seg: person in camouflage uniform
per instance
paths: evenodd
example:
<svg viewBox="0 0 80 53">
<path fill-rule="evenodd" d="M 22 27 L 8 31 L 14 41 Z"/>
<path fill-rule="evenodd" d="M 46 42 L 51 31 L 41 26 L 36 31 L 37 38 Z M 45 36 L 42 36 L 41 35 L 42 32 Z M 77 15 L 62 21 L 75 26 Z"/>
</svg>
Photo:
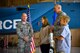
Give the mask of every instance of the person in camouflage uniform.
<svg viewBox="0 0 80 53">
<path fill-rule="evenodd" d="M 56 30 L 60 30 L 58 29 L 61 28 L 60 23 L 60 16 L 67 16 L 67 14 L 66 13 L 62 11 L 62 6 L 58 4 L 57 3 L 54 7 L 54 11 L 57 13 L 57 17 L 54 23 L 54 31 Z"/>
<path fill-rule="evenodd" d="M 18 36 L 18 53 L 30 53 L 30 48 L 31 38 L 33 34 L 33 30 L 31 26 L 27 21 L 27 17 L 28 18 L 26 13 L 23 13 L 21 18 L 21 22 L 18 22 L 17 27 L 16 25 L 17 28 L 16 29 Z"/>
<path fill-rule="evenodd" d="M 54 33 L 53 31 L 54 35 L 54 38 L 57 34 L 58 36 L 63 30 L 63 26 L 60 26 L 61 15 L 62 16 L 63 16 L 67 17 L 68 15 L 64 12 L 62 10 L 62 6 L 58 4 L 57 3 L 54 7 L 54 11 L 57 13 L 57 17 L 54 23 L 53 29 Z M 55 41 L 55 47 L 57 47 L 56 43 L 57 41 L 56 39 Z M 67 25 L 68 25 L 68 24 L 67 23 Z"/>
</svg>

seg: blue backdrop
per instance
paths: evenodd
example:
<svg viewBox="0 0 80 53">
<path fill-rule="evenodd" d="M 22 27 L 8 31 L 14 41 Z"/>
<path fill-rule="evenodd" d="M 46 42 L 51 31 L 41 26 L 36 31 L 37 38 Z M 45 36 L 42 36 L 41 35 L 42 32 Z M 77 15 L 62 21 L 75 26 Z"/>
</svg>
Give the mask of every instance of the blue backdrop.
<svg viewBox="0 0 80 53">
<path fill-rule="evenodd" d="M 14 20 L 18 19 L 16 20 L 21 19 L 21 14 L 24 12 L 28 13 L 27 12 L 27 5 L 25 6 L 21 6 L 13 7 L 5 8 L 7 7 L 1 8 L 0 9 L 0 33 L 11 33 L 16 32 L 16 29 L 14 29 Z M 32 24 L 34 31 L 39 31 L 41 26 L 41 20 L 40 20 L 42 16 L 46 16 L 48 19 L 50 24 L 52 24 L 53 20 L 52 16 L 53 18 L 53 10 L 54 4 L 51 2 L 42 2 L 44 3 L 39 3 L 31 5 L 30 11 Z M 57 3 L 59 4 L 63 5 L 62 6 L 63 11 L 65 12 L 70 16 L 71 20 L 69 24 L 71 29 L 76 28 L 80 28 L 80 22 L 79 24 L 80 20 L 80 3 Z M 4 28 L 6 27 L 10 27 L 11 25 L 11 28 L 9 29 Z M 20 9 L 17 8 L 21 7 L 20 8 Z M 17 20 L 16 24 L 18 22 Z M 39 22 L 39 27 L 38 25 Z M 7 20 L 9 21 L 6 21 Z"/>
</svg>

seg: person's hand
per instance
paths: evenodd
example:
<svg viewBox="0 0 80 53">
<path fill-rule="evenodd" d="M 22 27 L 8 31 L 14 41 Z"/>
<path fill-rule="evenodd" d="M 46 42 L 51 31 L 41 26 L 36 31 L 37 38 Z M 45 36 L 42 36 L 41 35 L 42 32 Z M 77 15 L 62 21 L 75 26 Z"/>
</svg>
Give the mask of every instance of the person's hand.
<svg viewBox="0 0 80 53">
<path fill-rule="evenodd" d="M 30 37 L 26 36 L 23 38 L 25 42 L 28 42 L 28 38 Z"/>
<path fill-rule="evenodd" d="M 58 36 L 57 39 L 59 40 L 63 40 L 65 38 L 61 36 Z"/>
<path fill-rule="evenodd" d="M 55 36 L 54 35 L 53 40 L 57 40 L 57 37 Z"/>
</svg>

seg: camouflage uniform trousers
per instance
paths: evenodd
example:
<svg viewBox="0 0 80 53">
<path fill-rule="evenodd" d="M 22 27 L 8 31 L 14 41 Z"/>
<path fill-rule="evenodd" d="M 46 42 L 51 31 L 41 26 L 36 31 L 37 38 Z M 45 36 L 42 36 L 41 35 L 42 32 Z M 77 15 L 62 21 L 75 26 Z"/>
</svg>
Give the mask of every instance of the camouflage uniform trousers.
<svg viewBox="0 0 80 53">
<path fill-rule="evenodd" d="M 17 48 L 17 53 L 30 53 L 30 46 L 27 46 L 23 45 Z"/>
</svg>

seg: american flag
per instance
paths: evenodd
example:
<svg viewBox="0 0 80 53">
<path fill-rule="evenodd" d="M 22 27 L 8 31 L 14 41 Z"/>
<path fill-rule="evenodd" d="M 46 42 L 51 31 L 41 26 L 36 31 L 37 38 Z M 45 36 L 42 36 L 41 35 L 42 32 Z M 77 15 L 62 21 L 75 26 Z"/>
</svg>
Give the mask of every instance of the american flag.
<svg viewBox="0 0 80 53">
<path fill-rule="evenodd" d="M 31 40 L 32 38 L 31 46 L 30 44 L 31 52 L 29 53 L 35 53 L 35 47 L 34 38 L 32 36 Z"/>
<path fill-rule="evenodd" d="M 34 39 L 32 36 L 31 40 L 32 39 L 30 47 L 31 50 L 30 53 L 35 53 L 35 48 L 36 50 L 35 46 Z M 30 10 L 30 5 L 28 5 L 28 10 L 27 14 L 28 16 L 28 20 L 30 23 L 31 25 L 31 21 Z"/>
</svg>

